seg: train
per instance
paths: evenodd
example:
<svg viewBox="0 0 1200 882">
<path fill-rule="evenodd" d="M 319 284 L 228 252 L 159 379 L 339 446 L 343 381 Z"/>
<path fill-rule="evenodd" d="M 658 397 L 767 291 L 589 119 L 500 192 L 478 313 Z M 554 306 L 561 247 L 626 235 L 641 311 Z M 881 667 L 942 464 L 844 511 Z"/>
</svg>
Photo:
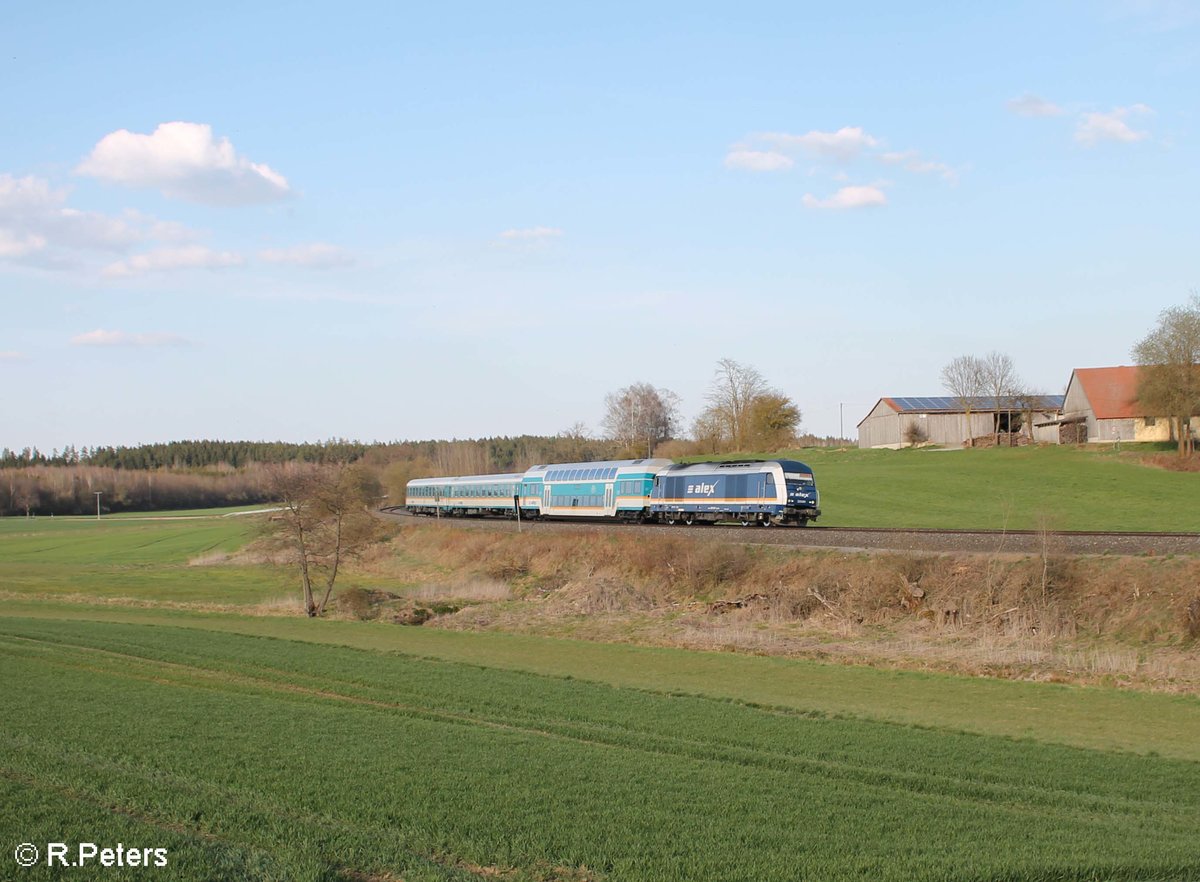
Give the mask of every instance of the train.
<svg viewBox="0 0 1200 882">
<path fill-rule="evenodd" d="M 745 526 L 806 525 L 820 516 L 820 497 L 811 467 L 791 459 L 730 461 L 679 464 L 666 459 L 642 459 L 536 465 L 521 473 L 414 479 L 407 483 L 404 507 L 409 514 L 438 517 L 517 517 L 529 519 L 594 518 L 635 523 L 700 524 L 735 521 Z"/>
</svg>

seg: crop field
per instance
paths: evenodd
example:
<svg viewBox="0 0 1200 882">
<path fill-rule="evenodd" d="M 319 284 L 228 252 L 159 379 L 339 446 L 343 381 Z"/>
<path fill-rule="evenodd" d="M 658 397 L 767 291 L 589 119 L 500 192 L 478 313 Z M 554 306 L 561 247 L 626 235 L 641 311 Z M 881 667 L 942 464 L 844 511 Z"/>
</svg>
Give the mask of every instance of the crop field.
<svg viewBox="0 0 1200 882">
<path fill-rule="evenodd" d="M 813 466 L 821 496 L 822 525 L 878 527 L 1164 531 L 1200 531 L 1200 511 L 1194 503 L 1200 496 L 1200 473 L 1171 472 L 1145 465 L 1138 454 L 1110 449 L 1047 447 L 1033 448 L 958 450 L 918 449 L 893 450 L 807 449 L 787 453 Z"/>
<path fill-rule="evenodd" d="M 447 879 L 866 879 L 1187 879 L 1200 873 L 1194 833 L 1200 823 L 1200 763 L 1074 748 L 636 689 L 432 659 L 189 629 L 12 618 L 0 619 L 0 659 L 7 686 L 2 732 L 6 840 L 37 842 L 81 838 L 169 848 L 173 878 L 310 879 L 360 878 Z M 21 878 L 51 878 L 43 867 Z"/>
<path fill-rule="evenodd" d="M 458 632 L 373 622 L 256 614 L 258 604 L 292 590 L 281 570 L 258 562 L 195 563 L 238 552 L 256 528 L 249 519 L 95 520 L 0 520 L 0 841 L 5 879 L 17 843 L 91 842 L 168 850 L 169 868 L 91 868 L 87 878 L 211 880 L 734 880 L 1176 880 L 1200 878 L 1200 698 L 863 668 L 797 659 L 598 643 L 515 634 Z M 11 877 L 24 881 L 65 877 L 41 864 Z"/>
<path fill-rule="evenodd" d="M 170 602 L 255 603 L 279 594 L 282 590 L 277 573 L 263 566 L 197 567 L 192 564 L 207 555 L 221 555 L 240 549 L 252 535 L 256 525 L 252 518 L 135 518 L 113 517 L 98 521 L 88 518 L 0 518 L 0 592 L 57 596 L 86 595 L 90 597 Z"/>
</svg>

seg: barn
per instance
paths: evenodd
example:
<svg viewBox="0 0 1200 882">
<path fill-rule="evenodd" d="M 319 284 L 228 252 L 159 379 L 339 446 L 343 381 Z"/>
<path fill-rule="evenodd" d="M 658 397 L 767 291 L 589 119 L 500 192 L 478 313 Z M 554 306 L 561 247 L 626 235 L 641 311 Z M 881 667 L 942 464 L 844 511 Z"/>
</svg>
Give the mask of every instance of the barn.
<svg viewBox="0 0 1200 882">
<path fill-rule="evenodd" d="M 963 399 L 955 397 L 883 397 L 858 425 L 858 447 L 863 448 L 900 448 L 918 440 L 947 447 L 963 447 L 965 439 L 989 436 L 997 432 L 1019 431 L 1028 421 L 1022 403 L 1014 400 L 980 397 L 965 399 L 971 406 L 969 420 Z M 1037 424 L 1055 419 L 1062 405 L 1064 396 L 1039 396 L 1031 429 L 1036 441 L 1057 441 L 1057 428 L 1037 428 Z"/>
<path fill-rule="evenodd" d="M 1097 368 L 1080 368 L 1073 370 L 1067 389 L 1060 422 L 1064 425 L 1063 440 L 1084 442 L 1148 441 L 1176 441 L 1172 419 L 1162 415 L 1148 414 L 1138 401 L 1137 394 L 1139 368 L 1134 365 Z M 1200 418 L 1191 420 L 1193 435 L 1200 427 Z M 1066 426 L 1079 426 L 1077 433 L 1066 430 Z"/>
</svg>

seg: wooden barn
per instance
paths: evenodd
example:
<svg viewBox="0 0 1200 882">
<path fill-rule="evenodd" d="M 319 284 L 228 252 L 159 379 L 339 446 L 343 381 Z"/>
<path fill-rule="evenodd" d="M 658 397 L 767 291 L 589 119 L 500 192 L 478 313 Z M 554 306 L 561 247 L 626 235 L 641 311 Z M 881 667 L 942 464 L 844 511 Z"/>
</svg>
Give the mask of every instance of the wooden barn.
<svg viewBox="0 0 1200 882">
<path fill-rule="evenodd" d="M 1037 441 L 1058 442 L 1058 428 L 1039 428 L 1038 424 L 1056 419 L 1063 402 L 1063 396 L 1040 396 L 1031 421 L 1023 403 L 1019 401 L 981 397 L 968 399 L 971 406 L 969 420 L 963 400 L 955 397 L 883 397 L 858 425 L 858 447 L 863 448 L 898 448 L 917 443 L 929 443 L 947 447 L 962 447 L 967 439 L 991 436 L 997 433 L 1021 432 Z"/>
</svg>

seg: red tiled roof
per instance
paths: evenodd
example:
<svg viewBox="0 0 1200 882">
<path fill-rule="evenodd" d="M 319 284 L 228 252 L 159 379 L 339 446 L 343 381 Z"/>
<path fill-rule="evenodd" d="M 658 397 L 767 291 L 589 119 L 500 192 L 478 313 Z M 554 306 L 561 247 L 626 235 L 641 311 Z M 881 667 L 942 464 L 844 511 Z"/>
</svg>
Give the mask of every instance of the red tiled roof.
<svg viewBox="0 0 1200 882">
<path fill-rule="evenodd" d="M 1088 400 L 1097 419 L 1125 419 L 1146 416 L 1137 399 L 1137 386 L 1138 368 L 1134 366 L 1120 366 L 1116 367 L 1075 369 L 1074 373 Z"/>
</svg>

